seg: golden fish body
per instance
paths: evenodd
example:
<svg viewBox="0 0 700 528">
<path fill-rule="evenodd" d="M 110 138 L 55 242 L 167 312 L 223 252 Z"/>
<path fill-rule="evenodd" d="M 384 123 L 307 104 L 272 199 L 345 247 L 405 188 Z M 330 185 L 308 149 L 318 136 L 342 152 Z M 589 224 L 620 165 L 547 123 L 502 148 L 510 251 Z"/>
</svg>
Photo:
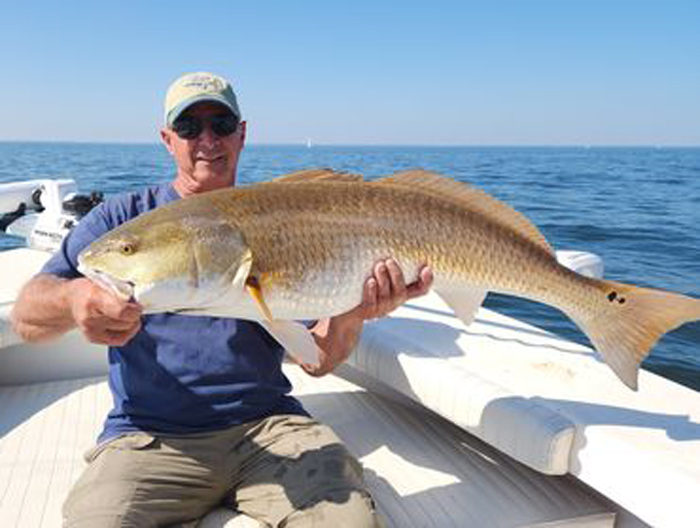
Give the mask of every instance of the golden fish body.
<svg viewBox="0 0 700 528">
<path fill-rule="evenodd" d="M 119 227 L 95 242 L 79 258 L 84 273 L 115 285 L 133 284 L 133 296 L 149 311 L 179 311 L 183 313 L 237 317 L 262 321 L 318 319 L 346 312 L 360 303 L 363 283 L 377 260 L 391 256 L 397 260 L 409 281 L 414 279 L 423 265 L 430 265 L 435 278 L 433 287 L 465 322 L 469 323 L 482 299 L 476 292 L 494 291 L 532 299 L 560 308 L 579 324 L 621 379 L 635 388 L 638 365 L 662 334 L 688 320 L 700 318 L 700 301 L 678 295 L 580 276 L 559 264 L 543 236 L 525 217 L 481 191 L 423 170 L 401 173 L 369 183 L 358 177 L 325 171 L 306 171 L 267 183 L 197 195 L 159 208 Z M 249 294 L 251 285 L 260 297 Z"/>
</svg>

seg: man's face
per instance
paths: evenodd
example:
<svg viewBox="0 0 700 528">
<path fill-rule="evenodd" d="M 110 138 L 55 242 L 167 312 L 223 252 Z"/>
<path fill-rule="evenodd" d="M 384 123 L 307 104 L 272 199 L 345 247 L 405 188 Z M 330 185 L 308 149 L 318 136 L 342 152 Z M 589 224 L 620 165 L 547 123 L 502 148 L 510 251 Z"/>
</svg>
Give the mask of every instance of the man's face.
<svg viewBox="0 0 700 528">
<path fill-rule="evenodd" d="M 212 123 L 232 114 L 226 107 L 217 103 L 203 102 L 194 105 L 186 110 L 176 121 L 189 120 L 189 124 L 195 123 L 195 128 L 200 125 L 201 131 L 197 136 L 190 139 L 181 138 L 173 128 L 164 128 L 161 132 L 161 137 L 166 147 L 174 158 L 178 168 L 177 178 L 174 184 L 180 195 L 185 195 L 227 187 L 235 183 L 237 165 L 245 138 L 245 122 L 239 123 L 236 131 L 229 135 L 220 136 L 215 132 L 222 129 Z"/>
</svg>

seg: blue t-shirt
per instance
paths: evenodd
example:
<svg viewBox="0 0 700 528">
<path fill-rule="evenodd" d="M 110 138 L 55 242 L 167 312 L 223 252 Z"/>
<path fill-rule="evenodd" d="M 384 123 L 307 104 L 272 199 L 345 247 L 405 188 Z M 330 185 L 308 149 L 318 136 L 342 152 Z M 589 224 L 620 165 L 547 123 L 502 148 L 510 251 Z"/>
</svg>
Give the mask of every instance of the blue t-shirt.
<svg viewBox="0 0 700 528">
<path fill-rule="evenodd" d="M 276 414 L 306 414 L 299 402 L 289 395 L 291 386 L 281 369 L 284 350 L 259 324 L 243 320 L 162 313 L 142 316 L 142 330 L 123 347 L 109 347 L 109 383 L 114 399 L 114 407 L 108 415 L 99 441 L 132 431 L 183 434 L 220 429 Z M 66 237 L 61 248 L 43 267 L 42 272 L 69 278 L 81 277 L 77 267 L 77 257 L 81 250 L 102 234 L 146 211 L 180 198 L 172 185 L 168 183 L 109 198 L 90 212 Z"/>
</svg>

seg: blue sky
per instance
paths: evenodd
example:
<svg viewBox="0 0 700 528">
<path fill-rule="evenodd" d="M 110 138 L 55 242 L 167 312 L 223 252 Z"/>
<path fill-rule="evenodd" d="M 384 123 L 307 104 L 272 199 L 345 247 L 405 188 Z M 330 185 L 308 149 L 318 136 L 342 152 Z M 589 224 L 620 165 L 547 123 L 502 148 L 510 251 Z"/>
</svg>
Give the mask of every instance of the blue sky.
<svg viewBox="0 0 700 528">
<path fill-rule="evenodd" d="M 162 99 L 168 84 L 183 72 L 203 70 L 218 72 L 232 80 L 248 123 L 250 143 L 303 143 L 309 138 L 316 144 L 621 145 L 700 145 L 700 1 L 675 0 L 622 0 L 364 1 L 207 1 L 35 2 L 27 0 L 4 4 L 0 18 L 1 79 L 0 86 L 0 140 L 51 140 L 155 142 L 162 119 Z"/>
</svg>

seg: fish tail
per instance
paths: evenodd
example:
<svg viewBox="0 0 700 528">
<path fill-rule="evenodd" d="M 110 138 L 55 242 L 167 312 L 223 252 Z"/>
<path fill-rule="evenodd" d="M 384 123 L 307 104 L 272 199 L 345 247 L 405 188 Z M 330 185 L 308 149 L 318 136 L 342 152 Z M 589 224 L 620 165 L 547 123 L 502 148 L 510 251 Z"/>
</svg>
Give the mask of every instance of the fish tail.
<svg viewBox="0 0 700 528">
<path fill-rule="evenodd" d="M 591 341 L 596 349 L 620 379 L 633 390 L 637 390 L 639 365 L 659 339 L 666 333 L 688 322 L 700 319 L 700 300 L 674 293 L 609 281 L 601 280 L 595 282 L 602 295 L 596 300 L 595 309 L 574 313 L 568 312 Z"/>
</svg>

